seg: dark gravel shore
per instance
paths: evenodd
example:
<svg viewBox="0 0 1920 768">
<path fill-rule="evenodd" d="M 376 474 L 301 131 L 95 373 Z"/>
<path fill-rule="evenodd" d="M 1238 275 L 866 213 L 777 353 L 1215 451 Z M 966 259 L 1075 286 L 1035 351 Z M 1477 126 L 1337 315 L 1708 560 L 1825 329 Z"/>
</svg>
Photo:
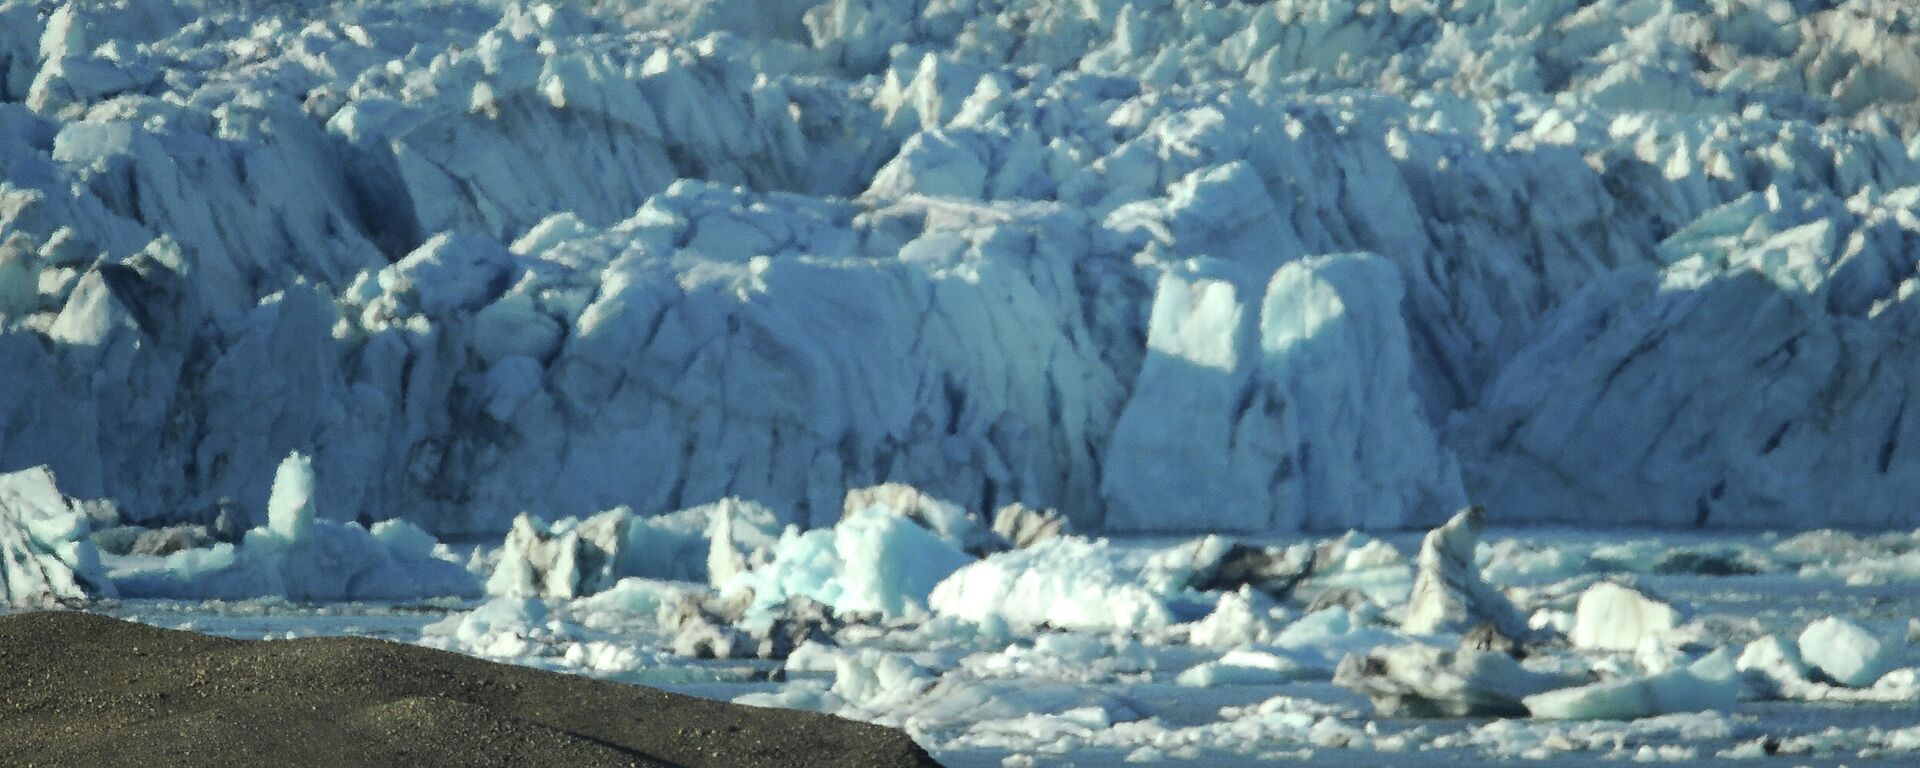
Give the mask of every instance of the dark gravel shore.
<svg viewBox="0 0 1920 768">
<path fill-rule="evenodd" d="M 0 766 L 682 766 L 843 766 L 867 768 L 938 765 L 921 749 L 897 730 L 812 713 L 738 706 L 645 688 L 505 665 L 414 646 L 357 638 L 244 641 L 166 630 L 83 613 L 37 613 L 0 617 Z"/>
</svg>

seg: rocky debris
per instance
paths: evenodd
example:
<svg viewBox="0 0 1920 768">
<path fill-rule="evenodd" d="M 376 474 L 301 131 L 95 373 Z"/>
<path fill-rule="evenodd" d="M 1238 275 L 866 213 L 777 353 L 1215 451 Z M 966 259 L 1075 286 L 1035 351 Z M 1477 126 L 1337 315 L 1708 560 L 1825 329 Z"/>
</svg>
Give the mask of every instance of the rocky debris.
<svg viewBox="0 0 1920 768">
<path fill-rule="evenodd" d="M 1001 507 L 995 514 L 991 531 L 1008 541 L 1014 549 L 1023 549 L 1039 542 L 1065 533 L 1068 529 L 1066 518 L 1054 509 L 1036 509 L 1017 502 Z"/>
<path fill-rule="evenodd" d="M 130 553 L 141 535 L 148 530 L 139 526 L 123 525 L 92 531 L 89 538 L 99 553 L 113 555 L 125 555 Z"/>
<path fill-rule="evenodd" d="M 198 525 L 178 525 L 163 528 L 144 530 L 138 534 L 127 554 L 149 556 L 166 556 L 183 550 L 206 548 L 218 542 L 206 527 Z"/>
<path fill-rule="evenodd" d="M 1768 570 L 1765 563 L 1758 562 L 1747 551 L 1728 551 L 1711 548 L 1680 549 L 1667 554 L 1654 566 L 1654 572 L 1664 574 L 1688 574 L 1710 576 L 1754 575 Z"/>
<path fill-rule="evenodd" d="M 1482 579 L 1475 563 L 1475 549 L 1484 525 L 1484 512 L 1479 506 L 1469 506 L 1423 539 L 1417 560 L 1416 573 L 1403 625 L 1406 631 L 1415 633 L 1464 632 L 1482 623 L 1490 623 L 1504 636 L 1519 639 L 1533 635 L 1524 616 L 1507 597 Z"/>
<path fill-rule="evenodd" d="M 636 515 L 628 507 L 619 507 L 582 519 L 567 519 L 548 523 L 526 514 L 516 516 L 486 587 L 489 595 L 570 598 L 594 594 L 612 587 L 623 576 L 718 583 L 766 562 L 781 530 L 775 514 L 761 504 L 728 497 L 717 502 L 650 517 Z"/>
<path fill-rule="evenodd" d="M 756 658 L 776 660 L 784 659 L 803 644 L 811 642 L 823 645 L 834 645 L 833 635 L 846 623 L 828 607 L 808 598 L 796 596 L 756 620 L 742 621 L 750 600 L 733 597 L 710 598 L 686 593 L 660 613 L 661 625 L 673 636 L 669 647 L 678 655 L 703 659 Z"/>
<path fill-rule="evenodd" d="M 726 659 L 748 655 L 755 645 L 750 637 L 714 611 L 698 596 L 686 595 L 660 614 L 662 628 L 673 635 L 669 647 L 675 654 L 701 659 Z"/>
<path fill-rule="evenodd" d="M 503 545 L 501 559 L 486 584 L 488 594 L 504 596 L 537 596 L 569 599 L 595 593 L 610 587 L 617 581 L 615 566 L 624 538 L 624 530 L 629 514 L 622 508 L 595 515 L 563 532 L 556 532 L 545 523 L 523 513 L 515 518 Z"/>
<path fill-rule="evenodd" d="M 1462 650 L 1472 650 L 1502 653 L 1518 660 L 1524 660 L 1528 654 L 1521 642 L 1502 634 L 1495 625 L 1490 623 L 1477 626 L 1463 636 L 1461 646 Z"/>
<path fill-rule="evenodd" d="M 1200 591 L 1232 591 L 1244 586 L 1251 586 L 1277 598 L 1286 598 L 1295 586 L 1312 572 L 1316 561 L 1313 548 L 1306 546 L 1297 546 L 1281 549 L 1255 546 L 1234 542 L 1219 551 L 1218 556 L 1196 567 L 1189 586 Z"/>
<path fill-rule="evenodd" d="M 793 596 L 775 613 L 765 625 L 754 628 L 750 633 L 755 641 L 755 656 L 765 659 L 785 659 L 796 649 L 806 643 L 834 645 L 833 636 L 845 623 L 826 605 L 802 596 Z"/>
</svg>

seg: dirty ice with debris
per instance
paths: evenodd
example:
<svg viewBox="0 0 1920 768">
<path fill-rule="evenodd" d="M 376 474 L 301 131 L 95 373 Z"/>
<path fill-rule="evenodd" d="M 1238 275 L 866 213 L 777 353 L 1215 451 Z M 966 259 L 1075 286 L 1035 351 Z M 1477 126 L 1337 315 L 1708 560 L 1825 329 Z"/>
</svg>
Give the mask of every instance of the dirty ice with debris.
<svg viewBox="0 0 1920 768">
<path fill-rule="evenodd" d="M 1473 760 L 1920 760 L 1920 310 L 1920 5 L 1896 0 L 591 0 L 554 3 L 388 0 L 265 7 L 184 0 L 0 0 L 0 605 L 80 607 L 235 636 L 362 633 L 742 702 L 817 710 L 899 726 L 951 765 L 1228 764 L 1311 755 L 1372 765 Z"/>
</svg>

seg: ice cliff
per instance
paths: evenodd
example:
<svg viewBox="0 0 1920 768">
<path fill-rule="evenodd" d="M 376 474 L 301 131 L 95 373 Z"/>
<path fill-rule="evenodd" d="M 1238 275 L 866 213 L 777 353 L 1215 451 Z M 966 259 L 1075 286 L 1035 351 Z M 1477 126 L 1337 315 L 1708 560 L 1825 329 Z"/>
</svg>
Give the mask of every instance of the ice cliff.
<svg viewBox="0 0 1920 768">
<path fill-rule="evenodd" d="M 69 3 L 0 1 L 0 471 L 50 466 L 68 495 L 115 500 L 129 521 L 263 525 L 278 463 L 295 450 L 311 457 L 313 510 L 336 521 L 408 520 L 439 536 L 499 536 L 521 511 L 548 521 L 626 507 L 641 517 L 737 497 L 805 528 L 837 522 L 846 489 L 902 481 L 984 516 L 1010 503 L 1060 511 L 1083 531 L 1281 530 L 1432 526 L 1470 499 L 1494 522 L 1915 526 L 1920 479 L 1920 353 L 1920 7 L 1882 0 L 1280 2 L 907 0 L 593 2 L 556 6 L 464 0 L 249 10 L 181 2 Z"/>
</svg>

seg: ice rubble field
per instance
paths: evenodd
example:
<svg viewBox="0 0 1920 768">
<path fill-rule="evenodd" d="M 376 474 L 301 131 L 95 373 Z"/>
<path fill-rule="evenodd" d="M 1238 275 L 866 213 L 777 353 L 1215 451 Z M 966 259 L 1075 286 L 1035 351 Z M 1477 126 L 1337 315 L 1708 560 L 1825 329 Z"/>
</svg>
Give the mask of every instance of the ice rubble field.
<svg viewBox="0 0 1920 768">
<path fill-rule="evenodd" d="M 802 532 L 762 504 L 733 498 L 652 518 L 621 509 L 548 523 L 521 515 L 501 543 L 455 548 L 402 521 L 336 523 L 321 517 L 314 462 L 296 452 L 277 468 L 264 525 L 210 545 L 201 529 L 110 527 L 112 508 L 63 495 L 45 468 L 0 475 L 0 572 L 15 607 L 84 607 L 154 624 L 250 638 L 337 633 L 380 637 L 565 672 L 643 683 L 749 704 L 810 709 L 901 727 L 948 765 L 1236 764 L 1311 758 L 1335 765 L 1439 765 L 1476 758 L 1593 762 L 1912 762 L 1920 753 L 1920 533 L 1597 533 L 1537 528 L 1486 535 L 1483 510 L 1469 507 L 1415 541 L 1410 535 L 1260 538 L 1099 538 L 1073 533 L 1060 515 L 1013 504 L 986 521 L 955 504 L 898 483 L 850 491 L 839 523 Z"/>
<path fill-rule="evenodd" d="M 1898 0 L 1077 0 L 612 0 L 555 6 L 459 0 L 307 4 L 0 1 L 0 603 L 65 603 L 235 635 L 363 632 L 526 663 L 895 723 L 956 765 L 1169 760 L 1231 764 L 1296 752 L 1372 765 L 1430 758 L 1909 760 L 1920 746 L 1914 628 L 1920 566 L 1920 345 L 1920 6 Z"/>
</svg>

